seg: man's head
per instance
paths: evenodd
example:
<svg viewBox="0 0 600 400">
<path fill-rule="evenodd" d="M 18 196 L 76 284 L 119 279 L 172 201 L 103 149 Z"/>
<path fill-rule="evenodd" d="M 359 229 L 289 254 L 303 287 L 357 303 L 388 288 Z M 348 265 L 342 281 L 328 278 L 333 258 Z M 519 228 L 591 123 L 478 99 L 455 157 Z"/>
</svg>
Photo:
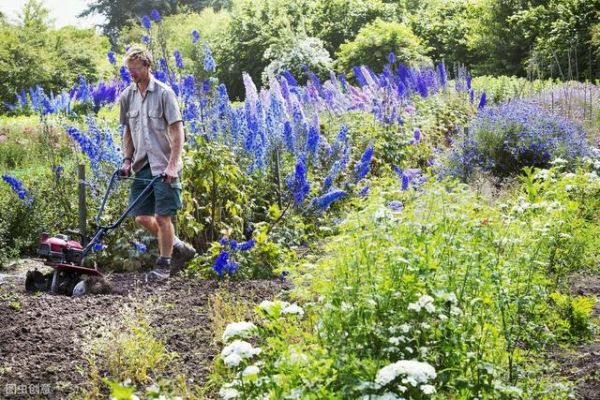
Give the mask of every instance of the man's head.
<svg viewBox="0 0 600 400">
<path fill-rule="evenodd" d="M 140 46 L 135 45 L 130 47 L 124 58 L 124 63 L 128 69 L 134 82 L 137 84 L 141 81 L 145 81 L 149 79 L 150 70 L 152 63 L 152 55 L 148 50 Z"/>
</svg>

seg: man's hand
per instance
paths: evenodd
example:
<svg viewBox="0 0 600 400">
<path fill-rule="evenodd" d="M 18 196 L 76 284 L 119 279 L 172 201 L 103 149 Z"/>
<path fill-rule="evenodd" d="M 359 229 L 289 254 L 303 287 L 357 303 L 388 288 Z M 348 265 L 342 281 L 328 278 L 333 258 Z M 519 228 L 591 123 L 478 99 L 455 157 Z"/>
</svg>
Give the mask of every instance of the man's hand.
<svg viewBox="0 0 600 400">
<path fill-rule="evenodd" d="M 166 181 L 164 182 L 170 183 L 175 182 L 178 177 L 176 167 L 169 164 L 165 170 L 164 172 L 165 176 L 164 180 Z"/>
<path fill-rule="evenodd" d="M 126 177 L 130 176 L 131 172 L 131 160 L 127 159 L 125 160 L 124 160 L 120 169 L 120 175 L 122 176 L 126 176 Z"/>
</svg>

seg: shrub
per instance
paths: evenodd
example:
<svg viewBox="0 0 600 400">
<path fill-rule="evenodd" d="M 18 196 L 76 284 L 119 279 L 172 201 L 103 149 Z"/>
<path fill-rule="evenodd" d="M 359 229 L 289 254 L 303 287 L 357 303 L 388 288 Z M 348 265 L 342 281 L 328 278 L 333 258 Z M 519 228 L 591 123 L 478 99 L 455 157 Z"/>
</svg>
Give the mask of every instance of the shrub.
<svg viewBox="0 0 600 400">
<path fill-rule="evenodd" d="M 571 161 L 591 153 L 582 127 L 564 118 L 555 115 L 537 106 L 525 101 L 516 101 L 507 104 L 491 107 L 481 111 L 468 130 L 458 138 L 449 157 L 449 168 L 445 171 L 464 179 L 468 178 L 475 168 L 480 168 L 502 178 L 519 173 L 524 166 L 547 167 L 552 160 L 559 158 Z"/>
<path fill-rule="evenodd" d="M 396 22 L 386 22 L 378 19 L 372 23 L 363 27 L 353 41 L 341 45 L 337 57 L 337 69 L 345 71 L 350 70 L 353 66 L 360 65 L 381 66 L 385 64 L 389 53 L 393 52 L 400 63 L 416 65 L 425 64 L 430 64 L 431 60 L 425 56 L 425 49 L 409 27 Z"/>
</svg>

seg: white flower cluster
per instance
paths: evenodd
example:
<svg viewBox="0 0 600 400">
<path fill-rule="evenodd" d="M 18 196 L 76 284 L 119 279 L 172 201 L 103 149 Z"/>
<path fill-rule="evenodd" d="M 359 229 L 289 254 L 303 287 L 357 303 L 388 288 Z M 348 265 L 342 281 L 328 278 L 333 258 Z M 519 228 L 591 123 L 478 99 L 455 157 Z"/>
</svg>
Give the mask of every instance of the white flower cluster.
<svg viewBox="0 0 600 400">
<path fill-rule="evenodd" d="M 250 358 L 255 355 L 259 354 L 261 350 L 259 348 L 255 348 L 249 343 L 245 341 L 239 340 L 235 340 L 230 344 L 223 349 L 221 353 L 224 363 L 229 367 L 237 367 L 242 361 L 242 360 Z"/>
<path fill-rule="evenodd" d="M 249 322 L 237 322 L 228 324 L 224 331 L 222 338 L 224 339 L 222 340 L 228 343 L 229 339 L 237 337 L 242 338 L 250 337 L 256 332 L 257 328 L 253 323 Z"/>
<path fill-rule="evenodd" d="M 431 296 L 427 295 L 422 295 L 417 302 L 408 304 L 408 310 L 413 310 L 411 311 L 419 312 L 422 310 L 420 309 L 424 309 L 429 313 L 434 313 L 435 311 L 434 300 Z"/>
<path fill-rule="evenodd" d="M 386 366 L 380 369 L 377 373 L 375 381 L 379 386 L 384 386 L 390 383 L 400 376 L 404 376 L 401 381 L 402 383 L 411 385 L 415 388 L 419 383 L 425 384 L 436 377 L 436 372 L 434 367 L 427 363 L 414 360 L 402 360 Z"/>
<path fill-rule="evenodd" d="M 277 317 L 281 314 L 297 315 L 301 317 L 304 315 L 304 311 L 301 307 L 296 304 L 291 304 L 287 302 L 278 300 L 272 301 L 265 300 L 259 305 L 259 309 L 265 311 L 269 316 L 273 317 Z"/>
<path fill-rule="evenodd" d="M 405 399 L 393 393 L 389 392 L 385 392 L 384 394 L 380 395 L 365 395 L 360 399 L 363 400 L 405 400 Z"/>
</svg>

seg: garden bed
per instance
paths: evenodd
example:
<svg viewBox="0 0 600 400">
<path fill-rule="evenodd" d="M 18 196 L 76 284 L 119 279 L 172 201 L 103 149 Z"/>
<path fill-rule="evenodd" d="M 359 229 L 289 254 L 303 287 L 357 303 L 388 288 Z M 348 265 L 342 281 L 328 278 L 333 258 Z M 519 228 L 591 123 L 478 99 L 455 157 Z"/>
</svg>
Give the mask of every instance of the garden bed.
<svg viewBox="0 0 600 400">
<path fill-rule="evenodd" d="M 175 360 L 166 370 L 167 375 L 183 374 L 190 385 L 201 384 L 207 380 L 213 358 L 219 353 L 212 330 L 213 324 L 210 307 L 211 299 L 221 289 L 250 305 L 273 297 L 286 286 L 278 281 L 248 281 L 237 283 L 227 283 L 176 278 L 163 283 L 145 283 L 143 273 L 127 273 L 111 275 L 110 280 L 118 294 L 89 296 L 78 298 L 47 294 L 35 295 L 24 292 L 24 278 L 26 270 L 33 267 L 44 268 L 37 260 L 22 260 L 14 271 L 4 274 L 0 280 L 0 360 L 0 387 L 3 398 L 23 398 L 23 394 L 46 398 L 69 398 L 81 393 L 88 383 L 88 364 L 86 350 L 88 338 L 101 335 L 103 322 L 114 320 L 124 307 L 131 306 L 146 315 L 159 340 L 163 341 L 168 352 L 174 352 L 178 355 Z"/>
</svg>

